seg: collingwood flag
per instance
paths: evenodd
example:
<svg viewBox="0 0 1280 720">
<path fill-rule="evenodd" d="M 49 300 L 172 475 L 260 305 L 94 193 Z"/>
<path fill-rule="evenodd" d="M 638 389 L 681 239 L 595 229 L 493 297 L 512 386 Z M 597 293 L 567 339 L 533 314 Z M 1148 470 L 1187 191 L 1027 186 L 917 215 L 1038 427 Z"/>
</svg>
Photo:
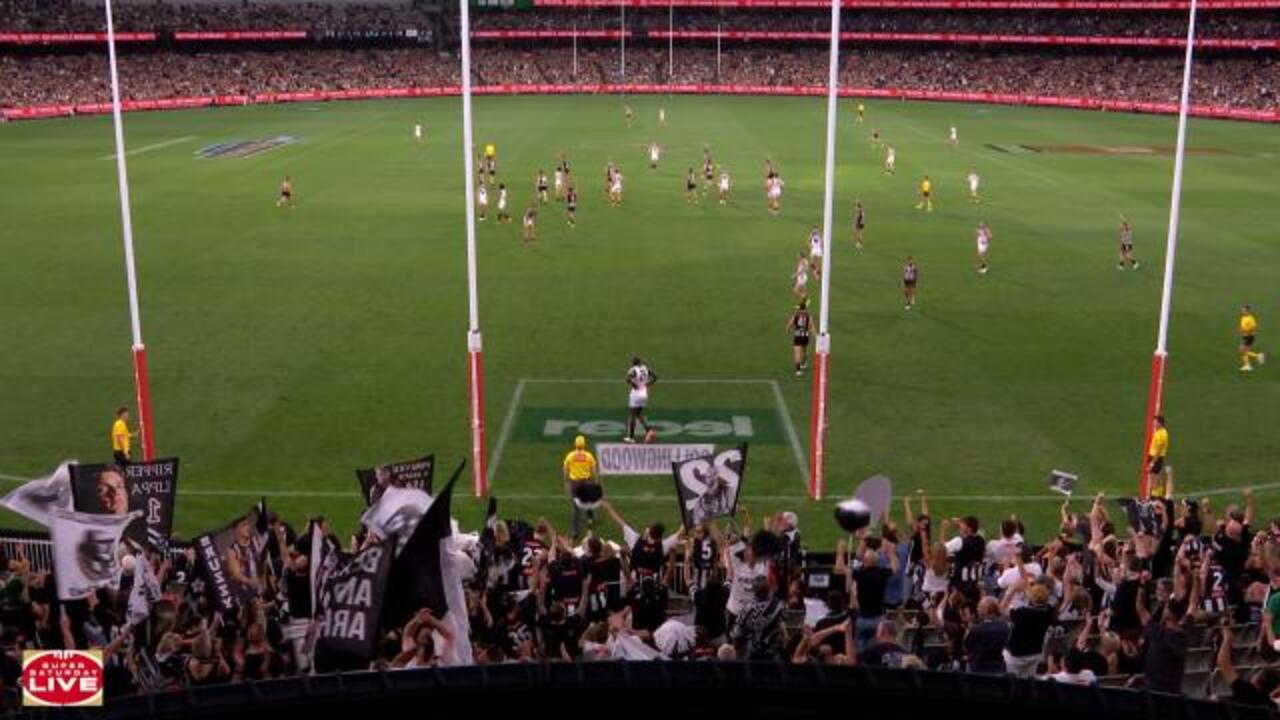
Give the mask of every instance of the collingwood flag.
<svg viewBox="0 0 1280 720">
<path fill-rule="evenodd" d="M 128 600 L 127 609 L 127 625 L 131 627 L 144 621 L 149 617 L 152 606 L 161 596 L 161 590 L 159 582 L 151 568 L 151 563 L 145 552 L 135 555 L 135 566 L 133 578 L 133 583 Z"/>
<path fill-rule="evenodd" d="M 432 498 L 423 490 L 397 487 L 386 487 L 381 493 L 375 504 L 368 508 L 361 518 L 361 523 L 380 538 L 384 539 L 396 536 L 395 551 L 397 555 L 402 552 L 417 526 L 432 504 Z"/>
<path fill-rule="evenodd" d="M 259 511 L 255 509 L 224 528 L 198 536 L 193 541 L 198 563 L 205 577 L 208 590 L 220 611 L 236 609 L 257 595 L 258 591 L 255 582 L 260 582 L 262 577 L 261 557 L 257 547 L 257 530 Z"/>
<path fill-rule="evenodd" d="M 71 460 L 62 462 L 53 473 L 46 477 L 29 481 L 10 492 L 0 500 L 1 505 L 42 525 L 49 527 L 53 524 L 52 514 L 56 511 L 70 511 L 72 507 L 72 495 L 70 481 L 70 468 L 77 461 Z"/>
<path fill-rule="evenodd" d="M 465 459 L 421 518 L 405 543 L 400 544 L 391 570 L 388 589 L 388 601 L 383 620 L 385 626 L 399 628 L 421 608 L 430 608 L 437 619 L 443 619 L 451 609 L 444 587 L 443 563 L 447 556 L 448 547 L 445 541 L 451 537 L 451 496 L 456 481 L 465 466 Z M 462 607 L 456 610 L 465 616 L 466 608 Z"/>
<path fill-rule="evenodd" d="M 53 511 L 49 527 L 54 553 L 54 569 L 59 599 L 66 601 L 82 599 L 94 593 L 98 588 L 118 588 L 121 569 L 117 559 L 120 540 L 126 526 L 139 515 L 135 512 L 119 515 L 90 514 L 67 511 Z"/>
<path fill-rule="evenodd" d="M 333 570 L 326 574 L 319 595 L 318 611 L 316 615 L 316 654 L 318 666 L 326 672 L 339 669 L 365 669 L 379 639 L 380 622 L 393 554 L 391 540 L 382 540 L 364 548 L 353 556 L 339 557 Z"/>
<path fill-rule="evenodd" d="M 435 460 L 434 454 L 430 454 L 418 459 L 385 464 L 372 468 L 355 470 L 367 506 L 373 506 L 387 487 L 418 489 L 429 495 L 432 491 Z"/>
<path fill-rule="evenodd" d="M 178 465 L 177 457 L 120 466 L 113 464 L 70 465 L 71 489 L 76 511 L 97 514 L 121 514 L 129 512 L 139 512 L 139 519 L 126 529 L 125 538 L 139 547 L 166 549 L 173 525 Z"/>
<path fill-rule="evenodd" d="M 713 456 L 707 456 L 671 463 L 683 523 L 686 528 L 693 528 L 708 520 L 734 514 L 745 471 L 747 452 L 747 445 L 726 449 Z"/>
</svg>

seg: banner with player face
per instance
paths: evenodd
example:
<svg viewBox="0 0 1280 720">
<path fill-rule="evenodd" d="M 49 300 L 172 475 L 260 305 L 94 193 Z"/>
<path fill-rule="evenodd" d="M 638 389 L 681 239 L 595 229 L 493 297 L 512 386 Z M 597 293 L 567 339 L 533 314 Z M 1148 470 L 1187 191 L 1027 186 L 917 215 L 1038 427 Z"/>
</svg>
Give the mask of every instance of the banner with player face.
<svg viewBox="0 0 1280 720">
<path fill-rule="evenodd" d="M 179 462 L 176 457 L 120 466 L 112 464 L 70 465 L 72 494 L 75 511 L 93 514 L 122 514 L 136 511 L 141 516 L 125 529 L 125 539 L 138 547 L 166 548 L 173 524 Z"/>
<path fill-rule="evenodd" d="M 672 468 L 681 515 L 685 527 L 691 529 L 715 517 L 732 516 L 735 512 L 741 485 L 744 478 L 748 447 L 745 443 L 737 447 L 724 450 L 716 454 L 672 463 Z"/>
<path fill-rule="evenodd" d="M 422 490 L 430 496 L 432 489 L 435 462 L 433 454 L 429 454 L 421 458 L 407 461 L 388 463 L 372 468 L 356 470 L 356 475 L 367 507 L 376 503 L 383 489 L 389 486 Z"/>
<path fill-rule="evenodd" d="M 198 536 L 193 541 L 198 563 L 204 574 L 209 592 L 220 610 L 236 609 L 256 596 L 262 580 L 260 561 L 254 542 L 257 511 L 254 510 L 234 521 L 225 528 Z"/>
</svg>

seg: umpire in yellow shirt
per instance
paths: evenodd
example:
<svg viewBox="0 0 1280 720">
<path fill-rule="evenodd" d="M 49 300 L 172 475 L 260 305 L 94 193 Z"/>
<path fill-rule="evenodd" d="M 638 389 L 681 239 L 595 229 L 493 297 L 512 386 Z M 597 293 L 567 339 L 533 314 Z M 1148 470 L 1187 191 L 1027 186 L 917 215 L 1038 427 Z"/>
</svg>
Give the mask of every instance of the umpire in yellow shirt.
<svg viewBox="0 0 1280 720">
<path fill-rule="evenodd" d="M 116 419 L 112 425 L 110 435 L 114 460 L 118 465 L 122 466 L 131 463 L 131 437 L 137 433 L 131 433 L 128 428 L 129 411 L 128 407 L 122 406 L 116 411 Z"/>
<path fill-rule="evenodd" d="M 1148 491 L 1152 497 L 1163 497 L 1165 484 L 1161 476 L 1165 469 L 1165 463 L 1169 449 L 1169 433 L 1166 426 L 1165 419 L 1162 415 L 1156 415 L 1153 419 L 1153 431 L 1147 455 Z"/>
<path fill-rule="evenodd" d="M 563 461 L 563 474 L 566 492 L 570 498 L 573 510 L 571 530 L 574 540 L 580 537 L 584 518 L 590 523 L 594 521 L 594 511 L 581 509 L 573 500 L 573 487 L 580 483 L 599 483 L 597 471 L 597 462 L 593 454 L 586 449 L 586 438 L 580 434 L 574 440 L 574 449 L 567 453 Z"/>
</svg>

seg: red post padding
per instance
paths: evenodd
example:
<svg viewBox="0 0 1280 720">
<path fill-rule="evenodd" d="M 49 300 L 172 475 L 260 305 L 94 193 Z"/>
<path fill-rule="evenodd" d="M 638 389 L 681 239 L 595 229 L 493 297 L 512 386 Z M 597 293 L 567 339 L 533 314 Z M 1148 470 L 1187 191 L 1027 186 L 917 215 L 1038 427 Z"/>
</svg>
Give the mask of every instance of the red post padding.
<svg viewBox="0 0 1280 720">
<path fill-rule="evenodd" d="M 825 492 L 825 446 L 827 422 L 829 352 L 820 347 L 814 356 L 814 368 L 812 392 L 811 424 L 810 428 L 811 440 L 809 496 L 814 500 L 821 500 Z"/>
<path fill-rule="evenodd" d="M 152 417 L 145 346 L 140 344 L 134 346 L 132 350 L 138 419 L 144 461 L 151 461 L 155 456 L 155 452 Z"/>
<path fill-rule="evenodd" d="M 480 497 L 488 493 L 486 473 L 487 468 L 485 447 L 483 373 L 482 352 L 478 349 L 469 351 L 469 421 L 471 434 L 472 456 L 471 463 L 475 496 Z"/>
<path fill-rule="evenodd" d="M 1142 460 L 1139 484 L 1139 497 L 1146 499 L 1150 491 L 1146 459 L 1153 432 L 1153 418 L 1162 413 L 1163 389 L 1168 355 L 1157 352 L 1153 356 L 1152 360 L 1148 402 L 1145 419 L 1144 434 L 1144 440 L 1142 448 Z"/>
</svg>

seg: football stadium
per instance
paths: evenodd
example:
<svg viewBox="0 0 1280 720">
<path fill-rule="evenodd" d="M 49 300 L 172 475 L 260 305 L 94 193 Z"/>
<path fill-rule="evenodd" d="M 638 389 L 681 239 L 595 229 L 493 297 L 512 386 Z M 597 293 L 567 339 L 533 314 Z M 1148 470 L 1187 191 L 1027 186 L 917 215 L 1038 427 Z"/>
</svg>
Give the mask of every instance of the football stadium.
<svg viewBox="0 0 1280 720">
<path fill-rule="evenodd" d="M 321 713 L 326 705 L 402 717 L 431 703 L 440 712 L 564 711 L 563 697 L 629 715 L 813 714 L 859 702 L 889 718 L 967 707 L 1060 716 L 1269 717 L 1280 698 L 1280 369 L 1268 363 L 1279 304 L 1280 0 L 472 0 L 0 0 L 0 303 L 9 341 L 2 359 L 0 681 L 5 709 L 95 705 L 112 717 Z"/>
</svg>

